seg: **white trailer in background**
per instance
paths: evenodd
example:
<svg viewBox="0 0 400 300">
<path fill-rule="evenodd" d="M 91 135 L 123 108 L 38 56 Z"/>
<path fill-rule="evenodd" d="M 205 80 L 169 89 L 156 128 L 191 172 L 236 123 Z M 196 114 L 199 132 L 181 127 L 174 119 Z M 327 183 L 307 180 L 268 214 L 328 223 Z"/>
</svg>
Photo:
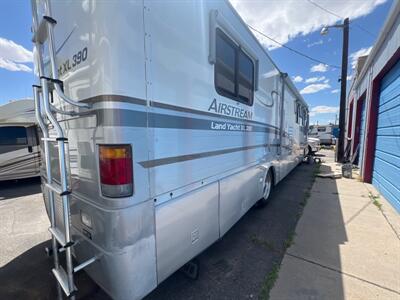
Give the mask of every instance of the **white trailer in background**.
<svg viewBox="0 0 400 300">
<path fill-rule="evenodd" d="M 338 125 L 329 124 L 327 125 L 310 125 L 308 134 L 310 137 L 317 138 L 320 140 L 320 144 L 325 145 L 330 145 L 335 144 L 336 139 L 334 135 L 334 128 L 338 128 Z"/>
<path fill-rule="evenodd" d="M 63 270 L 58 261 L 58 251 L 54 251 L 54 274 L 66 294 L 71 295 L 75 290 L 74 273 L 83 268 L 113 299 L 141 299 L 161 282 L 225 234 L 255 203 L 266 203 L 272 187 L 285 177 L 303 158 L 307 144 L 308 112 L 306 104 L 287 75 L 280 71 L 228 1 L 32 1 L 34 38 L 40 81 L 34 88 L 38 120 L 43 130 L 43 148 L 45 156 L 43 171 L 43 188 L 46 206 L 50 217 L 54 249 L 66 250 L 67 270 Z M 43 53 L 48 53 L 49 62 L 45 65 Z M 80 265 L 73 267 L 72 254 Z"/>
<path fill-rule="evenodd" d="M 25 99 L 10 102 L 0 106 L 0 181 L 7 180 L 12 180 L 40 176 L 40 170 L 39 166 L 40 162 L 39 143 L 34 108 L 34 103 L 32 99 Z"/>
</svg>

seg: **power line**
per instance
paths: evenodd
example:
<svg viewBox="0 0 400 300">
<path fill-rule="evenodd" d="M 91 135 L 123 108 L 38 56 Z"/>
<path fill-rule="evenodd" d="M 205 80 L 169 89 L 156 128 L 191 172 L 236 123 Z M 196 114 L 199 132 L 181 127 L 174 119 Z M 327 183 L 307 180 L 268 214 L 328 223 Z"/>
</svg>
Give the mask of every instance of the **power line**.
<svg viewBox="0 0 400 300">
<path fill-rule="evenodd" d="M 318 4 L 311 0 L 305 0 L 307 1 L 311 4 L 330 14 L 337 17 L 341 19 L 345 19 L 343 17 L 333 12 Z M 361 30 L 373 37 L 376 38 L 376 35 L 372 33 L 358 24 L 353 21 L 354 22 L 350 22 Z"/>
<path fill-rule="evenodd" d="M 260 31 L 248 24 L 247 25 L 248 27 L 254 31 L 270 40 L 279 45 L 295 53 L 308 59 L 312 61 L 326 65 L 336 69 L 340 69 L 340 67 L 336 65 L 329 64 L 318 59 L 312 57 L 297 50 L 287 46 L 268 36 L 264 33 Z"/>
<path fill-rule="evenodd" d="M 342 19 L 344 18 L 331 11 L 325 8 L 314 2 L 310 0 L 306 0 L 310 3 L 324 11 L 341 19 Z"/>
</svg>

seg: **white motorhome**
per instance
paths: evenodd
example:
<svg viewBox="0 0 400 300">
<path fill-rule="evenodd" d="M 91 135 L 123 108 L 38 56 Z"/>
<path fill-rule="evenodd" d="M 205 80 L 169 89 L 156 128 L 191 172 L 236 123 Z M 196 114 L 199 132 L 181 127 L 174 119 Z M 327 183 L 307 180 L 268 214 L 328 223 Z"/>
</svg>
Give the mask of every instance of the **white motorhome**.
<svg viewBox="0 0 400 300">
<path fill-rule="evenodd" d="M 36 64 L 41 79 L 34 87 L 37 117 L 44 135 L 42 147 L 45 156 L 42 173 L 43 189 L 46 207 L 50 218 L 55 268 L 53 272 L 64 292 L 69 296 L 75 291 L 74 274 L 83 268 L 113 299 L 141 299 L 165 279 L 224 235 L 254 204 L 266 202 L 272 187 L 285 177 L 303 158 L 307 144 L 308 112 L 307 105 L 287 75 L 280 71 L 228 1 L 38 1 L 32 0 Z M 66 271 L 60 266 L 58 254 L 62 250 L 66 255 Z M 75 257 L 77 265 L 73 265 L 71 254 Z"/>
<path fill-rule="evenodd" d="M 11 102 L 0 106 L 0 181 L 7 180 L 12 180 L 40 176 L 40 162 L 39 143 L 34 110 L 34 101 L 31 99 L 25 99 Z"/>
<path fill-rule="evenodd" d="M 338 128 L 338 125 L 329 124 L 327 125 L 310 125 L 309 127 L 309 131 L 308 135 L 311 137 L 317 138 L 319 139 L 321 144 L 324 145 L 330 145 L 334 144 L 336 139 L 334 135 L 334 128 Z"/>
</svg>

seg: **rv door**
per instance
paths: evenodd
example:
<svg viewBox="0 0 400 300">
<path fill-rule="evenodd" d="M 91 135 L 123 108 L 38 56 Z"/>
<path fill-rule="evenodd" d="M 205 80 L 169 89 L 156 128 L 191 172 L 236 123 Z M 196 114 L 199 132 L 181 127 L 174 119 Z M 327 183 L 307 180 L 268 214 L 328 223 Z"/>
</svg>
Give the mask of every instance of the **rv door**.
<svg viewBox="0 0 400 300">
<path fill-rule="evenodd" d="M 2 126 L 0 129 L 0 180 L 10 180 L 38 176 L 39 168 L 39 163 L 37 155 L 38 148 L 36 142 L 36 148 L 33 142 L 29 142 L 28 133 L 32 130 L 22 126 Z"/>
</svg>

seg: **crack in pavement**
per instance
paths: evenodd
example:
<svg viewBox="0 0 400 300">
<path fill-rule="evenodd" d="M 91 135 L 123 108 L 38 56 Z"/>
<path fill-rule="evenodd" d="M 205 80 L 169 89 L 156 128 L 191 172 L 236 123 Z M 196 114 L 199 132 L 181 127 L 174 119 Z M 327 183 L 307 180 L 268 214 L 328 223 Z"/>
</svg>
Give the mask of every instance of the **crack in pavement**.
<svg viewBox="0 0 400 300">
<path fill-rule="evenodd" d="M 322 264 L 293 254 L 286 252 L 286 255 L 290 256 L 290 257 L 298 259 L 311 264 L 316 265 L 325 269 L 327 269 L 331 271 L 336 272 L 343 275 L 348 276 L 368 284 L 370 284 L 398 295 L 400 295 L 400 292 L 373 282 L 366 279 L 364 279 L 355 275 L 350 274 L 342 271 Z"/>
<path fill-rule="evenodd" d="M 399 241 L 400 239 L 400 235 L 397 231 L 394 226 L 390 221 L 386 214 L 385 213 L 382 209 L 379 209 L 379 210 L 385 219 L 388 224 L 389 225 L 396 236 Z M 368 191 L 371 195 L 373 195 L 373 191 L 368 188 L 369 187 L 364 184 L 364 186 Z M 387 203 L 387 201 L 385 198 L 384 201 L 385 199 Z"/>
<path fill-rule="evenodd" d="M 372 204 L 373 201 L 370 201 L 368 202 L 359 210 L 348 219 L 349 220 L 344 223 L 346 225 L 347 225 L 363 212 L 368 206 Z"/>
</svg>

